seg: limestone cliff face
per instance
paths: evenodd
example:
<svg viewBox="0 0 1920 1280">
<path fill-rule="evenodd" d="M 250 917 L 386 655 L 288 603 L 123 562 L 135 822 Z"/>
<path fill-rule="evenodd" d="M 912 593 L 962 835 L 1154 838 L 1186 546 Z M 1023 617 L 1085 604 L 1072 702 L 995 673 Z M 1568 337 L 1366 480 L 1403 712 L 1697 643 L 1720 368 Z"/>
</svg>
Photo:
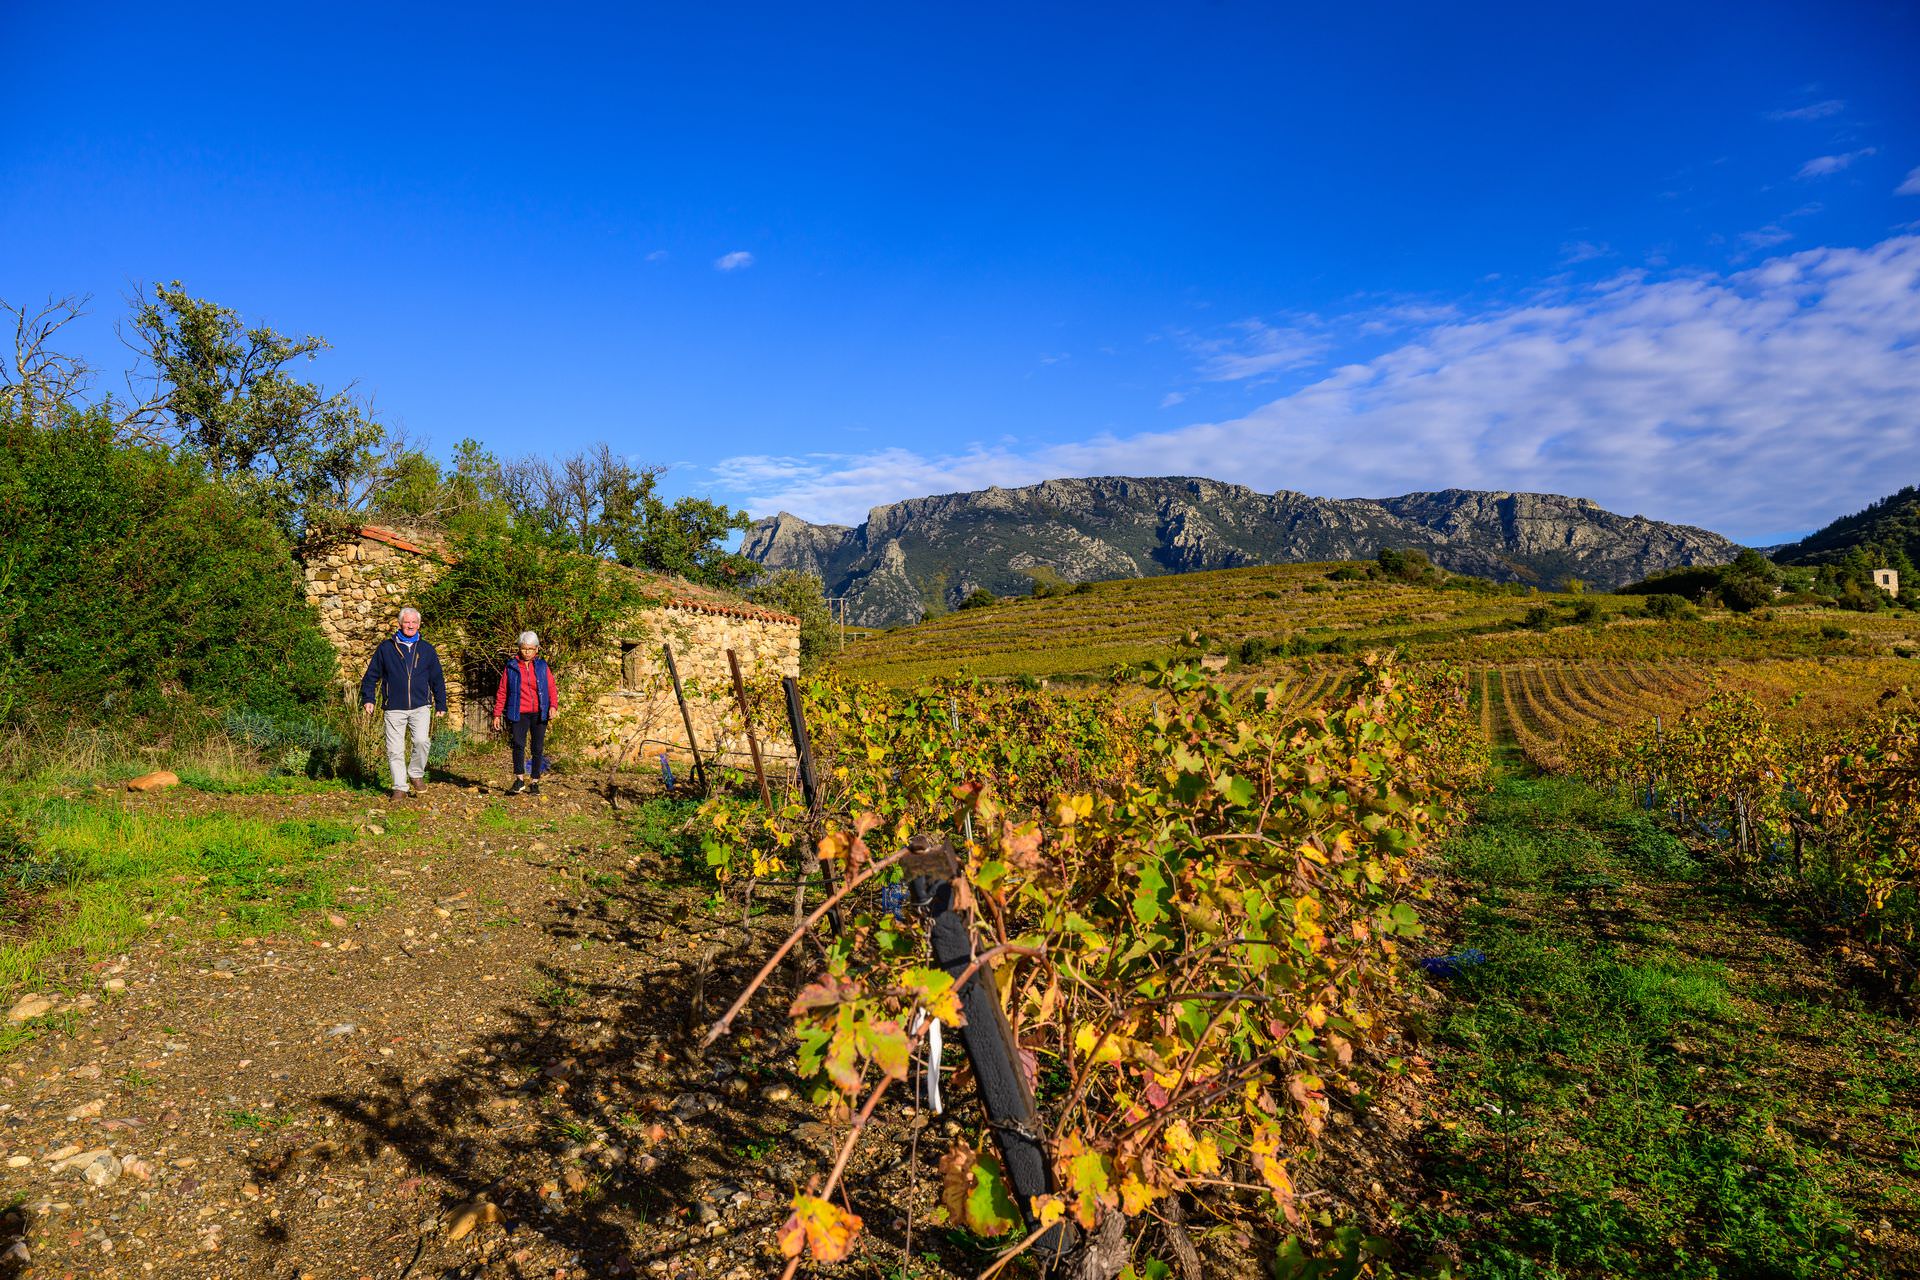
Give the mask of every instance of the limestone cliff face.
<svg viewBox="0 0 1920 1280">
<path fill-rule="evenodd" d="M 932 496 L 875 507 L 860 528 L 812 524 L 786 513 L 760 520 L 748 534 L 743 550 L 766 567 L 803 569 L 820 575 L 830 595 L 847 597 L 850 621 L 875 627 L 917 621 L 932 606 L 950 608 L 979 586 L 1005 596 L 1028 592 L 1036 568 L 1074 582 L 1266 564 L 1373 557 L 1383 547 L 1418 548 L 1449 570 L 1549 587 L 1572 575 L 1602 589 L 1635 581 L 1660 568 L 1731 561 L 1739 547 L 1709 531 L 1608 512 L 1586 499 L 1543 494 L 1450 490 L 1379 499 L 1325 499 L 1285 490 L 1269 494 L 1198 477 L 1052 479 L 1029 487 Z"/>
</svg>

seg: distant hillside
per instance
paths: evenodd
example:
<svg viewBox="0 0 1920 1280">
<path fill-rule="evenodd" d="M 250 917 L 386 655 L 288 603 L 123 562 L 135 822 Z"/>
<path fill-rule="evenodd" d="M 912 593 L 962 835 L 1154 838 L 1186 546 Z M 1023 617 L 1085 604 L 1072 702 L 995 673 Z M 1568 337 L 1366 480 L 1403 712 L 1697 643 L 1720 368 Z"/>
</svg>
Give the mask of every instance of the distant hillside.
<svg viewBox="0 0 1920 1280">
<path fill-rule="evenodd" d="M 1837 564 L 1852 550 L 1860 549 L 1903 568 L 1920 564 L 1920 487 L 1909 486 L 1855 514 L 1841 518 L 1802 540 L 1777 549 L 1772 557 L 1777 563 L 1802 565 Z"/>
<path fill-rule="evenodd" d="M 1555 495 L 1452 490 L 1380 499 L 1324 499 L 1290 491 L 1265 494 L 1240 486 L 1191 477 L 1100 477 L 920 498 L 874 508 L 862 526 L 815 525 L 785 513 L 755 523 L 742 548 L 766 567 L 818 572 L 831 595 L 848 597 L 850 621 L 869 626 L 900 625 L 955 606 L 977 587 L 1005 596 L 1028 593 L 1032 571 L 1049 571 L 1070 582 L 1146 577 L 1236 567 L 1373 557 L 1382 547 L 1419 548 L 1443 569 L 1551 588 L 1573 575 L 1601 590 L 1638 580 L 1661 568 L 1732 560 L 1739 547 L 1709 531 L 1607 512 L 1589 500 Z"/>
</svg>

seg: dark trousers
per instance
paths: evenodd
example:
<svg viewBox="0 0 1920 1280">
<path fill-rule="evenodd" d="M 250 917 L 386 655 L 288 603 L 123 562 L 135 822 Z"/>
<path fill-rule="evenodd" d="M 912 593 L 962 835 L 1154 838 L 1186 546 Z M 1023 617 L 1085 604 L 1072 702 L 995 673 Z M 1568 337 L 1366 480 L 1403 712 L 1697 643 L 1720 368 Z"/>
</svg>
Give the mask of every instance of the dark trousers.
<svg viewBox="0 0 1920 1280">
<path fill-rule="evenodd" d="M 520 719 L 509 721 L 513 768 L 515 775 L 527 774 L 528 740 L 531 735 L 531 776 L 536 779 L 540 776 L 544 750 L 546 723 L 535 716 L 523 714 Z"/>
</svg>

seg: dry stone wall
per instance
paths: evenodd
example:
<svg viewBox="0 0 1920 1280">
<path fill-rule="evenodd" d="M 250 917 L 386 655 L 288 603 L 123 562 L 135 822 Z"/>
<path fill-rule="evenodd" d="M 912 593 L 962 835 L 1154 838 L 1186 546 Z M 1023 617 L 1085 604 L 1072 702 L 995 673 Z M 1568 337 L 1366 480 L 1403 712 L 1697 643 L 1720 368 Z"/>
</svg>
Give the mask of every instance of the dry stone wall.
<svg viewBox="0 0 1920 1280">
<path fill-rule="evenodd" d="M 701 751 L 732 767 L 749 767 L 748 747 L 725 656 L 731 648 L 739 659 L 757 734 L 766 759 L 790 758 L 779 678 L 799 673 L 798 625 L 669 606 L 644 612 L 624 631 L 620 648 L 606 652 L 593 682 L 605 690 L 595 697 L 591 714 L 602 741 L 596 744 L 600 755 L 616 754 L 628 763 L 654 762 L 664 749 L 680 768 L 689 762 L 684 729 L 664 659 L 663 646 L 671 645 Z"/>
<path fill-rule="evenodd" d="M 344 697 L 353 697 L 375 647 L 397 631 L 399 610 L 415 601 L 443 569 L 443 563 L 400 537 L 393 541 L 365 536 L 349 541 L 310 549 L 304 561 L 304 580 L 307 597 L 319 613 L 321 628 L 337 653 Z M 424 619 L 422 632 L 441 653 L 448 684 L 450 716 L 459 723 L 467 706 L 463 666 L 457 659 L 460 638 L 437 633 L 430 618 Z"/>
<path fill-rule="evenodd" d="M 600 762 L 653 768 L 663 749 L 682 771 L 690 761 L 685 731 L 664 662 L 663 645 L 672 646 L 701 750 L 736 768 L 748 765 L 744 726 L 732 690 L 726 652 L 731 648 L 739 657 L 758 736 L 766 756 L 777 763 L 791 758 L 778 679 L 799 673 L 798 622 L 767 611 L 698 600 L 683 600 L 638 612 L 590 663 L 556 666 L 561 705 L 555 722 L 584 714 L 586 724 L 567 724 L 567 735 L 580 754 Z M 339 657 L 343 696 L 352 698 L 374 647 L 395 631 L 400 609 L 415 600 L 445 567 L 422 537 L 370 528 L 345 543 L 308 546 L 304 564 L 305 591 Z M 428 616 L 422 630 L 440 651 L 447 675 L 451 718 L 471 731 L 486 732 L 501 654 L 468 654 L 462 636 L 437 630 Z"/>
</svg>

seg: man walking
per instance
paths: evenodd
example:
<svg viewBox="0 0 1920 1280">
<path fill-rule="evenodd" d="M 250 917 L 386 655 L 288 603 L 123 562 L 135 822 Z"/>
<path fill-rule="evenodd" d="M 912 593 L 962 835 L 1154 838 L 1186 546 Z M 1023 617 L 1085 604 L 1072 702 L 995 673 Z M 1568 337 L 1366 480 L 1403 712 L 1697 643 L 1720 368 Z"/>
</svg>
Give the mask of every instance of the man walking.
<svg viewBox="0 0 1920 1280">
<path fill-rule="evenodd" d="M 384 687 L 384 716 L 385 738 L 392 783 L 391 796 L 397 800 L 423 788 L 428 757 L 432 716 L 446 717 L 447 695 L 442 667 L 435 647 L 420 636 L 421 614 L 410 606 L 400 612 L 398 633 L 376 647 L 360 686 L 363 709 L 369 716 L 375 711 L 375 685 Z M 406 738 L 412 733 L 412 751 L 409 759 Z"/>
</svg>

